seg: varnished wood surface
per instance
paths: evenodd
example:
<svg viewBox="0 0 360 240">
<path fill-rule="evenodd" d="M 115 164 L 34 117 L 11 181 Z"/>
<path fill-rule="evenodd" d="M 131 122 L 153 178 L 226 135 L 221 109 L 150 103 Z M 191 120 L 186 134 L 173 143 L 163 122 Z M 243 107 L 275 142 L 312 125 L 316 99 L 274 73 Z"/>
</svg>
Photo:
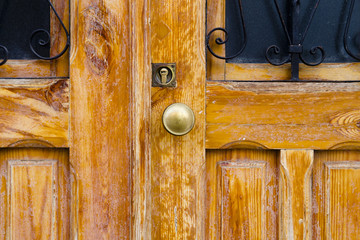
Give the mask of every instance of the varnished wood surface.
<svg viewBox="0 0 360 240">
<path fill-rule="evenodd" d="M 205 226 L 204 235 L 199 239 L 278 239 L 278 205 L 277 201 L 278 197 L 278 152 L 274 151 L 248 150 L 208 150 L 206 153 L 206 167 L 204 181 L 205 205 L 205 210 L 203 214 Z"/>
<path fill-rule="evenodd" d="M 23 80 L 4 80 L 0 81 L 0 147 L 12 146 L 18 142 L 38 140 L 43 141 L 49 146 L 62 147 L 68 146 L 68 129 L 69 89 L 69 81 L 64 79 L 46 80 Z"/>
<path fill-rule="evenodd" d="M 205 17 L 205 0 L 193 1 L 189 0 L 183 1 L 166 1 L 150 0 L 151 18 L 151 63 L 176 63 L 176 70 L 177 88 L 152 88 L 151 131 L 151 215 L 148 221 L 151 221 L 151 229 L 148 233 L 150 239 L 200 239 L 200 224 L 196 219 L 204 212 L 197 206 L 199 191 L 198 186 L 201 167 L 205 160 L 204 140 L 205 128 L 205 99 L 205 51 L 204 47 Z M 171 135 L 163 128 L 161 120 L 163 112 L 167 106 L 177 102 L 187 104 L 194 112 L 196 120 L 193 130 L 188 134 L 181 137 Z"/>
<path fill-rule="evenodd" d="M 77 230 L 76 239 L 130 239 L 130 220 L 131 195 L 130 184 L 130 160 L 131 152 L 130 145 L 131 127 L 130 123 L 131 111 L 130 99 L 131 85 L 131 37 L 129 12 L 131 2 L 106 0 L 98 1 L 82 0 L 80 1 L 72 1 L 71 12 L 71 21 L 72 45 L 70 71 L 71 87 L 71 132 L 70 155 L 71 163 L 78 179 L 78 197 L 76 213 L 77 222 L 73 227 Z"/>
<path fill-rule="evenodd" d="M 279 188 L 280 232 L 280 239 L 303 239 L 310 240 L 312 239 L 311 228 L 311 215 L 312 211 L 311 200 L 311 177 L 314 158 L 314 154 L 313 150 L 281 150 L 280 157 L 280 162 L 281 166 L 280 169 Z"/>
<path fill-rule="evenodd" d="M 211 149 L 225 147 L 230 144 L 245 145 L 251 142 L 264 148 L 275 148 L 279 149 L 290 148 L 327 149 L 345 142 L 357 142 L 360 138 L 360 130 L 358 124 L 360 120 L 360 83 L 268 83 L 208 82 L 207 87 L 206 124 L 206 147 Z"/>
<path fill-rule="evenodd" d="M 313 179 L 312 207 L 313 211 L 313 239 L 332 239 L 336 240 L 345 239 L 359 239 L 360 233 L 360 224 L 359 220 L 360 210 L 360 151 L 321 151 L 315 153 L 315 157 Z"/>
<path fill-rule="evenodd" d="M 132 104 L 132 159 L 132 195 L 131 234 L 131 239 L 150 239 L 151 227 L 151 221 L 148 220 L 151 215 L 151 179 L 150 181 L 151 165 L 150 152 L 151 148 L 150 143 L 151 99 L 150 89 L 151 85 L 151 80 L 150 37 L 150 0 L 134 0 L 132 3 L 131 16 L 132 20 L 131 24 L 132 36 L 132 69 L 131 73 L 132 85 L 132 94 L 131 98 Z"/>
<path fill-rule="evenodd" d="M 291 67 L 289 63 L 281 66 L 274 66 L 270 64 L 240 64 L 226 63 L 224 72 L 226 72 L 225 79 L 228 80 L 253 81 L 278 81 L 291 79 Z M 328 63 L 323 63 L 317 66 L 307 66 L 304 64 L 300 64 L 300 79 L 304 81 L 356 81 L 360 80 L 360 64 L 356 62 L 352 63 L 340 63 L 336 64 Z"/>
<path fill-rule="evenodd" d="M 70 239 L 70 193 L 71 183 L 69 159 L 67 149 L 35 149 L 23 148 L 21 149 L 0 149 L 0 156 L 1 193 L 0 202 L 1 213 L 0 230 L 0 239 L 23 240 L 43 239 L 66 240 Z"/>
</svg>

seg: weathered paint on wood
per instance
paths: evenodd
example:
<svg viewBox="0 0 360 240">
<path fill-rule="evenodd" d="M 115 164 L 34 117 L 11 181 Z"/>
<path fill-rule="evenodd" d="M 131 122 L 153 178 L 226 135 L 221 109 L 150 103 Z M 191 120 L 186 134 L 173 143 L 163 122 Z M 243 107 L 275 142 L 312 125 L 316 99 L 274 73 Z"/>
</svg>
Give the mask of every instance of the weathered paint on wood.
<svg viewBox="0 0 360 240">
<path fill-rule="evenodd" d="M 314 158 L 314 154 L 313 150 L 281 150 L 280 155 L 280 166 L 279 187 L 279 204 L 280 226 L 280 239 L 303 239 L 310 240 L 312 239 L 311 218 L 312 209 L 311 202 L 311 177 Z"/>
<path fill-rule="evenodd" d="M 176 70 L 177 88 L 152 88 L 151 141 L 151 215 L 148 221 L 151 221 L 151 229 L 148 233 L 152 239 L 189 239 L 199 237 L 200 229 L 197 225 L 197 218 L 201 212 L 197 213 L 197 189 L 200 169 L 205 160 L 204 138 L 205 134 L 205 50 L 204 46 L 205 18 L 205 0 L 195 1 L 164 1 L 150 0 L 151 16 L 151 62 L 156 63 L 176 63 Z M 169 134 L 162 125 L 161 118 L 166 107 L 175 102 L 187 104 L 194 112 L 196 120 L 193 130 L 185 136 L 177 137 Z"/>
<path fill-rule="evenodd" d="M 17 146 L 22 143 L 36 141 L 44 142 L 44 146 L 63 147 L 68 146 L 68 137 L 69 133 L 68 129 L 69 91 L 69 81 L 60 79 L 50 80 L 23 80 L 4 80 L 0 81 L 0 147 Z"/>
<path fill-rule="evenodd" d="M 328 149 L 345 142 L 355 142 L 360 140 L 360 130 L 359 126 L 360 114 L 360 83 L 273 83 L 209 82 L 207 86 L 207 93 L 206 120 L 207 124 L 206 137 L 206 147 L 211 149 L 225 147 L 235 144 L 239 145 L 253 142 L 264 148 L 275 149 L 293 148 Z"/>
<path fill-rule="evenodd" d="M 360 151 L 320 151 L 315 153 L 314 169 L 312 179 L 313 185 L 312 200 L 313 222 L 312 220 L 313 239 L 332 239 L 336 240 L 345 239 L 354 240 L 359 238 L 360 234 L 360 225 L 359 221 L 360 207 Z"/>
<path fill-rule="evenodd" d="M 131 2 L 106 0 L 100 1 L 82 0 L 72 2 L 71 10 L 72 44 L 70 71 L 71 87 L 71 124 L 70 159 L 78 179 L 77 226 L 77 239 L 130 239 L 131 214 L 130 166 L 131 150 L 131 103 L 131 37 L 129 12 L 131 8 Z"/>
<path fill-rule="evenodd" d="M 278 239 L 278 188 L 278 160 L 279 156 L 278 152 L 273 151 L 235 149 L 233 150 L 207 150 L 206 155 L 206 168 L 203 179 L 204 182 L 202 190 L 204 194 L 205 207 L 202 216 L 205 224 L 202 239 Z"/>
<path fill-rule="evenodd" d="M 44 239 L 65 240 L 70 239 L 71 224 L 70 219 L 70 191 L 72 182 L 70 172 L 68 149 L 54 149 L 46 148 L 42 149 L 30 148 L 26 148 L 16 149 L 0 149 L 0 176 L 1 180 L 0 203 L 1 214 L 0 229 L 0 239 Z"/>
</svg>

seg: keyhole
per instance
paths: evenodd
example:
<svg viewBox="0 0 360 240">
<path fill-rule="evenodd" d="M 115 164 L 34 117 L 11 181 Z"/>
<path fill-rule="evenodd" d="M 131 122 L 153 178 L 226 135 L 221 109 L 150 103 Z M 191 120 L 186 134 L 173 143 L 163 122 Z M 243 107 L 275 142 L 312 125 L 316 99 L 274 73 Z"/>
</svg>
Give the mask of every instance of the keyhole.
<svg viewBox="0 0 360 240">
<path fill-rule="evenodd" d="M 169 70 L 166 68 L 161 68 L 160 70 L 161 80 L 162 84 L 166 84 L 167 82 L 167 77 L 169 73 Z"/>
</svg>

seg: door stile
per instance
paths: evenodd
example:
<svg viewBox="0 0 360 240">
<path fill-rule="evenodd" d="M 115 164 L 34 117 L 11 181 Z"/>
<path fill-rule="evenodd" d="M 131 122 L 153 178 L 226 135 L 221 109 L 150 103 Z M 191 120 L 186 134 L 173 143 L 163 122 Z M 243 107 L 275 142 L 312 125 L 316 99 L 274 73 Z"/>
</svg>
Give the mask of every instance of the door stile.
<svg viewBox="0 0 360 240">
<path fill-rule="evenodd" d="M 279 224 L 280 239 L 312 239 L 312 208 L 311 193 L 312 189 L 311 182 L 312 173 L 314 158 L 314 150 L 281 150 L 280 155 L 280 159 L 279 194 L 280 226 Z"/>
<path fill-rule="evenodd" d="M 132 116 L 131 123 L 132 134 L 131 137 L 132 171 L 131 190 L 132 198 L 131 202 L 132 206 L 131 221 L 131 239 L 150 239 L 151 223 L 149 219 L 151 207 L 151 183 L 150 178 L 151 168 L 150 150 L 151 152 L 150 137 L 151 101 L 151 70 L 150 47 L 150 0 L 130 0 L 131 4 L 131 21 L 130 26 L 132 34 L 131 43 L 131 89 Z"/>
<path fill-rule="evenodd" d="M 129 12 L 131 8 L 130 1 L 123 1 L 101 0 L 96 1 L 84 0 L 72 1 L 71 16 L 71 34 L 72 45 L 70 61 L 71 97 L 70 160 L 78 181 L 78 197 L 77 201 L 78 209 L 75 213 L 77 220 L 77 229 L 76 239 L 130 239 L 131 197 L 130 180 L 131 148 L 131 70 L 131 37 Z M 72 205 L 72 212 L 77 209 Z"/>
<path fill-rule="evenodd" d="M 188 0 L 182 1 L 163 1 L 151 0 L 151 63 L 176 63 L 176 70 L 177 88 L 152 88 L 151 141 L 151 187 L 151 234 L 151 239 L 192 239 L 196 238 L 200 239 L 200 229 L 196 228 L 197 208 L 197 187 L 200 180 L 200 173 L 205 160 L 205 49 L 204 45 L 205 39 L 205 0 L 195 1 Z M 184 136 L 174 136 L 168 133 L 162 125 L 162 115 L 166 107 L 176 102 L 183 103 L 189 106 L 195 114 L 195 125 L 192 131 Z"/>
</svg>

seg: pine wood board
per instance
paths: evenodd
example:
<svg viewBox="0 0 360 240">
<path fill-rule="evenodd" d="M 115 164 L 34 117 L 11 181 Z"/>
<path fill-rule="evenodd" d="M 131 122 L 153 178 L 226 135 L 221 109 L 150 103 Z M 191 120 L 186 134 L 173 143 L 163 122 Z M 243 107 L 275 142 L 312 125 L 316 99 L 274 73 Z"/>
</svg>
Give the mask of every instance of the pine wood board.
<svg viewBox="0 0 360 240">
<path fill-rule="evenodd" d="M 358 147 L 360 136 L 359 124 L 360 120 L 360 83 L 252 83 L 230 82 L 208 82 L 206 98 L 207 102 L 206 113 L 206 148 L 212 149 L 245 145 L 260 148 L 278 149 L 291 148 L 325 149 L 334 148 L 339 145 L 344 149 L 347 143 L 349 148 Z"/>
</svg>

